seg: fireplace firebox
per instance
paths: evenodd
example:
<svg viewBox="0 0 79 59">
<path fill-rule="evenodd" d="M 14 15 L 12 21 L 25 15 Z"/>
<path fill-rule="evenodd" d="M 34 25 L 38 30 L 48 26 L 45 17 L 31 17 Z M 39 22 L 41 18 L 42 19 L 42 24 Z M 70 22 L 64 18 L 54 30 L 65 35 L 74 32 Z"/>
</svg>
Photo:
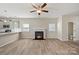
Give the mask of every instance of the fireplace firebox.
<svg viewBox="0 0 79 59">
<path fill-rule="evenodd" d="M 35 31 L 35 40 L 44 40 L 44 35 L 43 31 Z"/>
</svg>

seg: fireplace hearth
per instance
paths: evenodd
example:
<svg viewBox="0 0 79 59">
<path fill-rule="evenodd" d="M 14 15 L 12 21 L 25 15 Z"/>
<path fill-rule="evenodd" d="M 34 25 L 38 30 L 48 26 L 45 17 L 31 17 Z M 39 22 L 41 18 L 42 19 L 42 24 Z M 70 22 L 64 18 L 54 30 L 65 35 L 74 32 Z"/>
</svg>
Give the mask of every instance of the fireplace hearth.
<svg viewBox="0 0 79 59">
<path fill-rule="evenodd" d="M 42 31 L 35 31 L 35 36 L 34 40 L 44 40 L 44 32 Z"/>
</svg>

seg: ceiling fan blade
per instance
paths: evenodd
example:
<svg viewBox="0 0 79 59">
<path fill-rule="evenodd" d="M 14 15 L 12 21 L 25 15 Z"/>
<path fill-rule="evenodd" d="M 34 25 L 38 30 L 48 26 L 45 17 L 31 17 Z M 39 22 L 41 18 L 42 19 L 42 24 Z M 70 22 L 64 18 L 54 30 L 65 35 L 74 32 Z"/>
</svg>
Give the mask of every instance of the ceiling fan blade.
<svg viewBox="0 0 79 59">
<path fill-rule="evenodd" d="M 40 7 L 43 8 L 48 4 L 45 3 Z"/>
<path fill-rule="evenodd" d="M 39 9 L 34 5 L 32 3 L 32 5 L 35 9 Z"/>
<path fill-rule="evenodd" d="M 42 10 L 42 12 L 47 12 L 48 14 L 48 11 L 46 10 Z"/>
<path fill-rule="evenodd" d="M 33 13 L 31 12 L 36 12 L 36 10 L 34 10 L 29 12 Z"/>
</svg>

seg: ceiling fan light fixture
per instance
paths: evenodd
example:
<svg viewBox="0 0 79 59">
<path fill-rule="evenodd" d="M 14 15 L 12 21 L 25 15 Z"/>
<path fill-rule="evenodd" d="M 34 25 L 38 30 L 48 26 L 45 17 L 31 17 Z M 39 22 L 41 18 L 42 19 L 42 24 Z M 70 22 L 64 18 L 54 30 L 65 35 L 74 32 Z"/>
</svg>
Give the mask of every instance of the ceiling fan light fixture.
<svg viewBox="0 0 79 59">
<path fill-rule="evenodd" d="M 37 13 L 41 13 L 42 11 L 41 10 L 37 10 Z"/>
<path fill-rule="evenodd" d="M 39 15 L 43 12 L 49 13 L 47 12 L 49 11 L 44 9 L 44 7 L 48 4 L 44 3 L 41 5 L 33 5 L 32 3 L 32 6 L 36 9 L 32 11 L 29 12 L 33 13 L 31 12 L 37 12 L 38 16 Z"/>
</svg>

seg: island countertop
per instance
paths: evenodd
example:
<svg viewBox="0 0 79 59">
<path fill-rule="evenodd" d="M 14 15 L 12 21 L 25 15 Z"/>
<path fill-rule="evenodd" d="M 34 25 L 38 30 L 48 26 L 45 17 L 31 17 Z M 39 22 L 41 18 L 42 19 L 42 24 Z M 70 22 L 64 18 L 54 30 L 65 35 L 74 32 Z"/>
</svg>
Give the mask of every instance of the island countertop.
<svg viewBox="0 0 79 59">
<path fill-rule="evenodd" d="M 13 34 L 21 32 L 21 30 L 15 30 L 17 31 L 13 30 L 10 32 L 0 32 L 0 37 L 3 36 Z"/>
<path fill-rule="evenodd" d="M 7 32 L 5 33 L 0 33 L 0 37 L 7 35 L 18 33 L 20 32 Z"/>
</svg>

